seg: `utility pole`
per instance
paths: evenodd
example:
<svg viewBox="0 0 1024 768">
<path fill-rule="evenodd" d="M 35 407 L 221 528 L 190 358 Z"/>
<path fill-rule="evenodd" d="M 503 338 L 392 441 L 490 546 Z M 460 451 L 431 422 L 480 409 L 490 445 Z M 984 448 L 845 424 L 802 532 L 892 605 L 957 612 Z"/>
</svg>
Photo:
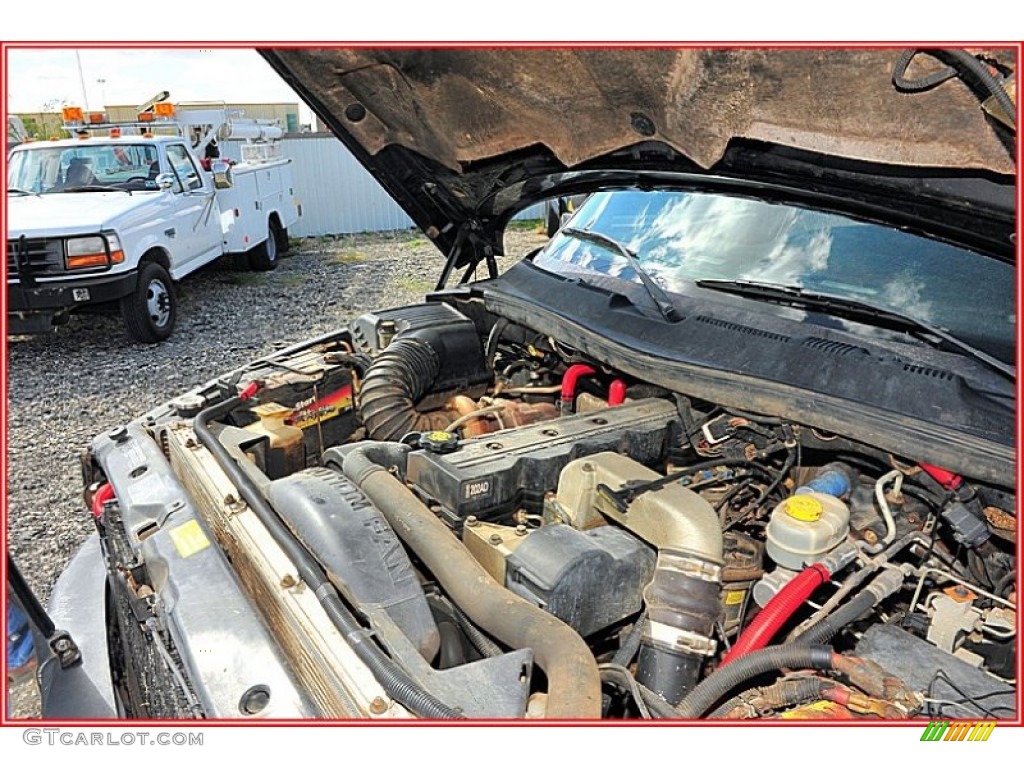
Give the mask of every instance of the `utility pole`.
<svg viewBox="0 0 1024 768">
<path fill-rule="evenodd" d="M 88 98 L 80 55 L 80 51 L 76 48 L 75 53 L 80 81 L 83 97 L 83 102 L 85 106 L 85 110 L 88 111 L 89 107 Z"/>
</svg>

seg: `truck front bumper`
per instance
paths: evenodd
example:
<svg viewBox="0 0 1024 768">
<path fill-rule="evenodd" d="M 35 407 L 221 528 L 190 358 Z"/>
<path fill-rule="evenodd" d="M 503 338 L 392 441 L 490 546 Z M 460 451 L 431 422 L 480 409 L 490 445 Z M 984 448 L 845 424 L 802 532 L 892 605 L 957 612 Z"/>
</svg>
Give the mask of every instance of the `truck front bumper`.
<svg viewBox="0 0 1024 768">
<path fill-rule="evenodd" d="M 137 271 L 114 275 L 55 282 L 35 282 L 31 284 L 9 281 L 7 288 L 8 334 L 47 332 L 55 324 L 62 320 L 73 310 L 83 306 L 100 304 L 115 301 L 134 291 L 137 283 Z"/>
</svg>

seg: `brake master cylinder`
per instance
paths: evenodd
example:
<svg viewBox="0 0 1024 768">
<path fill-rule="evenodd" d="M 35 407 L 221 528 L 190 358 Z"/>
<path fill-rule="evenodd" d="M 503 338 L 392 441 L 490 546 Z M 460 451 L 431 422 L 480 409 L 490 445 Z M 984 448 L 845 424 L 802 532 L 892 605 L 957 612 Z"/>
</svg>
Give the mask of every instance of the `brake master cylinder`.
<svg viewBox="0 0 1024 768">
<path fill-rule="evenodd" d="M 780 566 L 792 570 L 801 570 L 804 566 L 818 561 L 848 537 L 850 513 L 846 504 L 834 496 L 816 492 L 804 492 L 792 495 L 776 506 L 771 515 L 767 530 L 766 551 L 770 558 Z"/>
<path fill-rule="evenodd" d="M 823 560 L 846 540 L 849 532 L 850 513 L 848 506 L 837 496 L 849 488 L 849 483 L 832 485 L 817 481 L 798 489 L 794 494 L 777 505 L 772 512 L 767 528 L 766 554 L 779 566 L 755 585 L 753 592 L 755 601 L 763 607 L 800 570 L 809 565 Z M 817 487 L 824 487 L 836 493 L 820 492 Z M 833 472 L 819 477 L 823 480 Z"/>
</svg>

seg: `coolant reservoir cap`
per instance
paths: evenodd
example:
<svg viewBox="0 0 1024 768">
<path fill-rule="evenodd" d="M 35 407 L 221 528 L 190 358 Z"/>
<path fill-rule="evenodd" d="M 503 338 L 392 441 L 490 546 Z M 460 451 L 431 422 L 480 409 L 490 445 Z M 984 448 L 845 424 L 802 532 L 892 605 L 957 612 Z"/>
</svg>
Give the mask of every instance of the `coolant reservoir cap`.
<svg viewBox="0 0 1024 768">
<path fill-rule="evenodd" d="M 421 434 L 419 441 L 419 446 L 424 449 L 436 453 L 449 453 L 455 451 L 458 446 L 458 438 L 456 434 L 443 430 L 435 430 Z"/>
<path fill-rule="evenodd" d="M 791 497 L 786 501 L 785 511 L 792 518 L 805 522 L 814 522 L 819 520 L 822 516 L 824 509 L 822 502 L 810 496 L 799 494 Z"/>
</svg>

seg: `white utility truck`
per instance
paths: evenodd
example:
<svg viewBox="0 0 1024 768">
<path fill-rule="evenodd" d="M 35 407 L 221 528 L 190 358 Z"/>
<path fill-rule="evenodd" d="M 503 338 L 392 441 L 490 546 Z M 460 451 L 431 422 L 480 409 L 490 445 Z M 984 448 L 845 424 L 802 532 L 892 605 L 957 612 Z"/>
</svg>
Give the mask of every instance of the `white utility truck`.
<svg viewBox="0 0 1024 768">
<path fill-rule="evenodd" d="M 68 320 L 70 313 L 119 310 L 131 337 L 150 344 L 169 338 L 176 320 L 175 282 L 225 254 L 244 254 L 252 270 L 272 270 L 288 245 L 288 229 L 302 213 L 293 186 L 290 160 L 280 155 L 281 126 L 264 121 L 246 120 L 222 105 L 174 106 L 163 93 L 141 107 L 135 122 L 111 124 L 103 113 L 86 113 L 76 107 L 64 108 L 64 126 L 72 138 L 22 143 L 10 153 L 8 167 L 7 315 L 9 334 L 44 332 Z M 221 160 L 218 140 L 243 139 L 241 163 Z"/>
</svg>

